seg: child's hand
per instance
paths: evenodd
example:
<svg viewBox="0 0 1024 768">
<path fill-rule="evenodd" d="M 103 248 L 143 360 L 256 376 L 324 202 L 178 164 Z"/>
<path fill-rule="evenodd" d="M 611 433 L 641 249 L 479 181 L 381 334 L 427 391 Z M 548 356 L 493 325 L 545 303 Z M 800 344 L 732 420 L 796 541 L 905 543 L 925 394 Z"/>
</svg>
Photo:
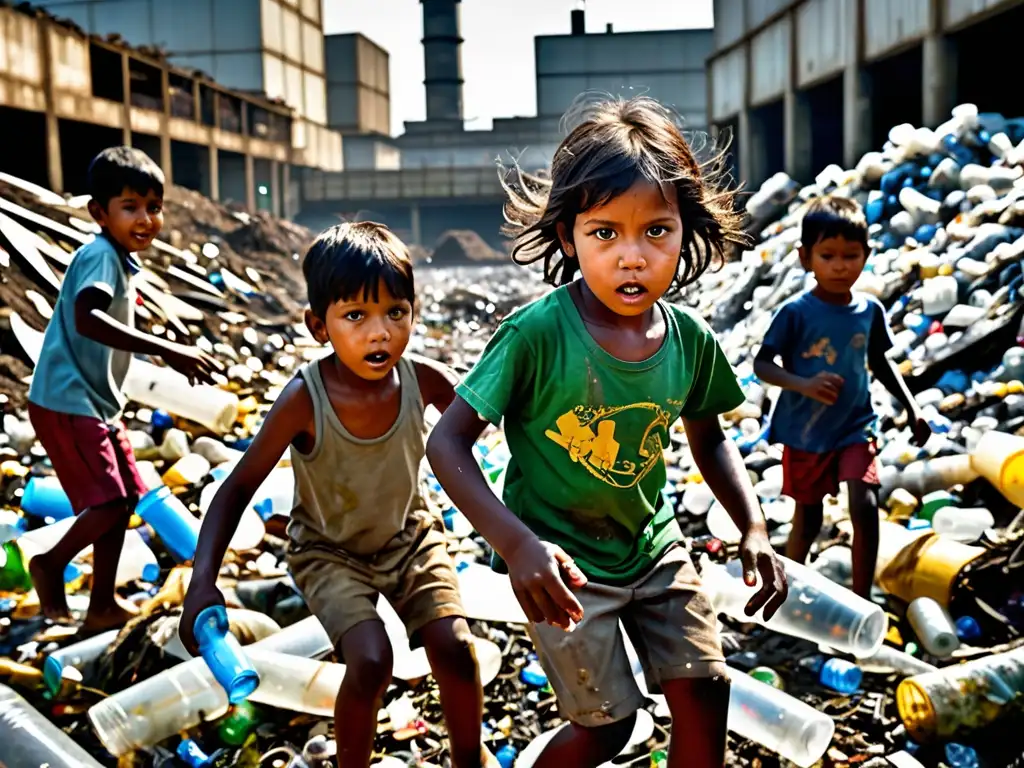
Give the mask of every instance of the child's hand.
<svg viewBox="0 0 1024 768">
<path fill-rule="evenodd" d="M 193 386 L 197 383 L 213 384 L 214 380 L 211 374 L 215 372 L 223 372 L 224 368 L 222 364 L 214 358 L 201 350 L 186 346 L 178 345 L 173 349 L 163 353 L 162 357 L 168 365 L 188 378 L 189 382 Z"/>
<path fill-rule="evenodd" d="M 217 605 L 224 606 L 225 602 L 222 593 L 214 584 L 207 585 L 191 582 L 183 604 L 183 610 L 179 622 L 178 633 L 183 645 L 193 656 L 198 655 L 199 651 L 194 635 L 193 630 L 197 616 L 206 608 Z"/>
<path fill-rule="evenodd" d="M 535 623 L 545 622 L 568 630 L 584 616 L 582 607 L 567 585 L 577 587 L 585 585 L 587 580 L 571 558 L 559 547 L 531 536 L 519 544 L 506 560 L 513 588 L 519 602 L 529 620 Z"/>
<path fill-rule="evenodd" d="M 912 430 L 915 444 L 919 447 L 923 447 L 932 435 L 932 428 L 922 412 L 916 410 L 910 414 L 910 423 Z"/>
<path fill-rule="evenodd" d="M 827 405 L 835 404 L 845 380 L 837 374 L 823 371 L 811 378 L 805 379 L 800 390 L 800 394 Z"/>
<path fill-rule="evenodd" d="M 764 605 L 763 617 L 767 620 L 771 618 L 788 597 L 788 584 L 784 568 L 770 544 L 767 534 L 761 529 L 748 532 L 741 542 L 739 552 L 743 568 L 744 583 L 752 588 L 757 582 L 757 575 L 760 574 L 762 585 L 760 589 L 748 602 L 744 610 L 747 616 L 752 616 Z"/>
</svg>

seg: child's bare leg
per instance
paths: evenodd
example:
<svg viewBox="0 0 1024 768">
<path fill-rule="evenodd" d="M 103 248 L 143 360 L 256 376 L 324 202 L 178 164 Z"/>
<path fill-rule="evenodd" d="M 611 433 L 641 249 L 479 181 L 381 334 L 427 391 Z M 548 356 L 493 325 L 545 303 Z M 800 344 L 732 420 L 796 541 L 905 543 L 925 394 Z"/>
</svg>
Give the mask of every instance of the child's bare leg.
<svg viewBox="0 0 1024 768">
<path fill-rule="evenodd" d="M 455 768 L 479 768 L 482 764 L 481 725 L 483 717 L 483 693 L 471 633 L 465 619 L 460 617 L 436 619 L 422 628 L 420 632 L 434 676 L 440 689 L 440 700 L 449 736 L 452 759 Z"/>
<path fill-rule="evenodd" d="M 730 683 L 724 675 L 711 678 L 689 678 L 666 681 L 661 685 L 672 716 L 672 724 L 668 768 L 722 768 L 725 759 L 727 724 L 730 689 Z"/>
<path fill-rule="evenodd" d="M 874 578 L 878 551 L 880 531 L 877 495 L 877 488 L 859 480 L 852 480 L 847 482 L 851 517 L 854 532 L 852 546 L 853 580 L 853 592 L 869 600 Z"/>
<path fill-rule="evenodd" d="M 800 564 L 804 564 L 812 546 L 820 533 L 823 522 L 823 507 L 820 502 L 816 504 L 809 504 L 797 503 L 792 524 L 792 530 L 788 539 L 785 552 L 786 557 Z"/>
<path fill-rule="evenodd" d="M 60 541 L 48 551 L 32 558 L 29 569 L 40 603 L 42 614 L 53 620 L 61 620 L 69 617 L 64 589 L 64 570 L 75 556 L 90 545 L 94 545 L 109 532 L 121 529 L 121 543 L 130 515 L 126 499 L 119 499 L 112 502 L 85 510 L 79 515 Z M 99 597 L 102 606 L 104 601 L 113 602 L 113 578 L 111 574 L 109 597 L 104 597 L 100 591 L 94 588 L 92 599 Z M 94 549 L 94 569 L 97 576 L 105 565 Z M 116 560 L 112 570 L 116 573 Z M 116 550 L 120 551 L 120 543 Z"/>
<path fill-rule="evenodd" d="M 391 680 L 393 664 L 391 644 L 381 620 L 368 620 L 359 623 L 343 635 L 340 652 L 346 665 L 346 671 L 335 706 L 335 732 L 339 768 L 365 768 L 369 765 L 379 709 L 385 692 Z"/>
<path fill-rule="evenodd" d="M 127 525 L 114 527 L 98 539 L 94 545 L 92 590 L 88 612 L 83 627 L 89 631 L 101 631 L 122 626 L 130 619 L 137 615 L 137 610 L 117 598 L 115 590 L 116 586 L 115 579 L 127 529 Z"/>
<path fill-rule="evenodd" d="M 615 758 L 626 745 L 633 729 L 636 717 L 635 713 L 623 720 L 602 727 L 586 727 L 573 723 L 562 729 L 548 744 L 534 764 L 534 768 L 595 768 Z"/>
</svg>

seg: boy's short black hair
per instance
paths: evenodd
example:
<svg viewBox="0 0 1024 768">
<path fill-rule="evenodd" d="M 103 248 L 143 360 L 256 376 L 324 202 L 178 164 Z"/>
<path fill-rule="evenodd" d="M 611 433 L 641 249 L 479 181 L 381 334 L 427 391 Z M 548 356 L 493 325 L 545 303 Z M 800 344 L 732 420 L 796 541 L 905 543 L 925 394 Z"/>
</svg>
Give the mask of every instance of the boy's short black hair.
<svg viewBox="0 0 1024 768">
<path fill-rule="evenodd" d="M 162 170 L 150 157 L 140 150 L 125 146 L 118 146 L 103 150 L 91 162 L 88 172 L 88 186 L 90 196 L 102 207 L 106 209 L 111 199 L 121 195 L 124 189 L 128 188 L 143 196 L 153 191 L 162 199 L 164 194 L 165 177 Z"/>
<path fill-rule="evenodd" d="M 865 255 L 870 250 L 868 244 L 868 227 L 863 209 L 857 202 L 851 199 L 838 196 L 827 195 L 813 200 L 808 204 L 802 220 L 801 243 L 809 254 L 814 245 L 821 240 L 839 236 L 847 240 L 861 243 L 865 249 Z"/>
<path fill-rule="evenodd" d="M 412 260 L 404 243 L 385 225 L 374 222 L 341 223 L 324 231 L 310 247 L 303 261 L 303 272 L 306 280 L 310 309 L 317 318 L 323 320 L 330 305 L 340 300 L 349 300 L 361 293 L 364 302 L 372 296 L 373 301 L 379 301 L 378 283 L 382 280 L 393 297 L 414 303 L 415 292 Z"/>
</svg>

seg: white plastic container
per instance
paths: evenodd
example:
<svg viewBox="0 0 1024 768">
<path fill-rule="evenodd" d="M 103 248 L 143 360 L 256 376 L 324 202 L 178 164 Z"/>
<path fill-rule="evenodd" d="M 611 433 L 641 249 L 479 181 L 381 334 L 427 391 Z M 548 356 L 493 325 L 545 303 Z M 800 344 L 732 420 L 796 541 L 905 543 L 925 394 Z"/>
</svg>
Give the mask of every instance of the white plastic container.
<svg viewBox="0 0 1024 768">
<path fill-rule="evenodd" d="M 934 599 L 927 597 L 918 597 L 910 603 L 907 610 L 907 619 L 924 648 L 932 655 L 941 658 L 946 658 L 959 648 L 960 644 L 953 622 L 943 607 Z"/>
<path fill-rule="evenodd" d="M 216 682 L 203 658 L 194 658 L 119 692 L 92 706 L 88 713 L 91 724 L 105 747 L 113 756 L 121 756 L 134 750 L 150 746 L 181 731 L 194 727 L 204 720 L 215 719 L 228 710 L 227 693 Z M 307 657 L 323 656 L 333 648 L 332 643 L 316 617 L 309 617 L 259 642 L 246 646 L 247 653 L 267 650 Z"/>
<path fill-rule="evenodd" d="M 937 276 L 924 280 L 920 293 L 924 314 L 933 317 L 947 313 L 957 304 L 958 283 L 953 276 Z"/>
<path fill-rule="evenodd" d="M 467 618 L 483 621 L 518 624 L 527 624 L 527 618 L 515 595 L 508 576 L 496 573 L 487 566 L 475 563 L 459 564 L 458 574 L 459 588 Z"/>
<path fill-rule="evenodd" d="M 750 587 L 743 582 L 741 562 L 733 560 L 723 566 L 706 561 L 702 576 L 705 588 L 717 611 L 744 622 L 755 622 L 772 630 L 834 648 L 839 651 L 864 656 L 872 655 L 883 643 L 888 621 L 882 609 L 807 567 L 780 556 L 788 578 L 789 590 L 787 600 L 770 620 L 764 620 L 763 610 L 750 617 L 745 614 L 744 607 L 760 587 L 760 576 L 756 586 Z"/>
<path fill-rule="evenodd" d="M 938 222 L 941 205 L 941 201 L 934 200 L 911 187 L 905 187 L 900 190 L 898 198 L 901 205 L 913 218 L 915 223 L 919 226 L 923 224 L 932 224 Z"/>
<path fill-rule="evenodd" d="M 191 386 L 185 376 L 167 367 L 162 367 L 140 360 L 133 360 L 124 383 L 123 390 L 128 398 L 154 409 L 164 409 L 170 413 L 203 425 L 215 432 L 223 434 L 231 430 L 238 415 L 238 399 L 236 395 L 220 388 L 207 385 Z"/>
<path fill-rule="evenodd" d="M 131 529 L 126 532 L 125 540 L 114 581 L 118 587 L 137 580 L 153 582 L 159 577 L 159 568 L 156 556 L 144 541 L 137 530 Z M 26 533 L 19 537 L 17 541 L 27 561 L 39 554 L 49 551 L 74 524 L 75 518 L 69 518 Z M 91 556 L 92 550 L 91 546 L 83 550 L 75 559 Z"/>
<path fill-rule="evenodd" d="M 936 671 L 936 667 L 890 646 L 883 645 L 876 653 L 868 657 L 857 659 L 857 663 L 864 673 L 889 674 L 896 673 L 908 676 Z"/>
<path fill-rule="evenodd" d="M 939 534 L 961 542 L 969 543 L 977 541 L 987 530 L 993 527 L 995 523 L 993 515 L 987 508 L 971 508 L 963 509 L 952 507 L 946 507 L 936 511 L 932 520 L 932 527 Z"/>
</svg>

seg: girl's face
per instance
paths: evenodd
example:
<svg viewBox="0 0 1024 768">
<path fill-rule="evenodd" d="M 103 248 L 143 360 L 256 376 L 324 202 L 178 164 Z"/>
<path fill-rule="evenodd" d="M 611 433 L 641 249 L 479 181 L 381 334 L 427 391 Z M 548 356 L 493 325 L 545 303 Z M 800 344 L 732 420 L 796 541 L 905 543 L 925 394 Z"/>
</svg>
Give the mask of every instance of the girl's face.
<svg viewBox="0 0 1024 768">
<path fill-rule="evenodd" d="M 583 278 L 591 291 L 607 308 L 618 315 L 635 316 L 644 314 L 667 292 L 676 274 L 681 254 L 683 234 L 675 187 L 669 186 L 665 190 L 649 181 L 638 181 L 625 192 L 602 205 L 594 207 L 576 216 L 570 244 L 563 226 L 558 226 L 564 252 L 577 257 Z"/>
</svg>

